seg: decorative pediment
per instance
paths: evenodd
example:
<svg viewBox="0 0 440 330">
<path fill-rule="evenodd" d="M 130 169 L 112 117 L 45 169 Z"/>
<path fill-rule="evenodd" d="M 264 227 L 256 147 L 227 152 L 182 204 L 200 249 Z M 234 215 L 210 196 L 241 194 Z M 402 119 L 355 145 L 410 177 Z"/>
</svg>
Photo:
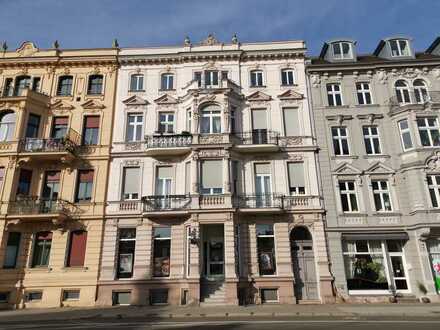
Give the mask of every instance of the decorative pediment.
<svg viewBox="0 0 440 330">
<path fill-rule="evenodd" d="M 142 98 L 137 95 L 134 95 L 122 101 L 125 105 L 130 106 L 141 106 L 149 104 L 150 103 L 146 100 Z"/>
<path fill-rule="evenodd" d="M 297 92 L 293 90 L 288 90 L 283 93 L 279 95 L 278 96 L 279 99 L 284 100 L 299 100 L 303 99 L 303 95 L 302 94 Z"/>
<path fill-rule="evenodd" d="M 425 163 L 426 167 L 426 171 L 433 172 L 439 172 L 440 170 L 440 151 L 436 151 L 429 157 L 427 159 Z"/>
<path fill-rule="evenodd" d="M 75 107 L 69 103 L 62 100 L 57 100 L 49 106 L 53 110 L 73 110 Z"/>
<path fill-rule="evenodd" d="M 247 101 L 253 102 L 253 101 L 257 102 L 268 101 L 272 100 L 272 97 L 260 91 L 257 91 L 246 97 Z"/>
<path fill-rule="evenodd" d="M 215 37 L 214 35 L 210 33 L 205 39 L 200 42 L 200 45 L 203 46 L 210 46 L 217 45 L 221 44 Z"/>
<path fill-rule="evenodd" d="M 378 162 L 374 164 L 364 172 L 367 174 L 394 174 L 395 172 L 393 169 L 387 166 L 380 162 Z"/>
<path fill-rule="evenodd" d="M 160 97 L 154 100 L 155 103 L 160 105 L 164 105 L 177 104 L 178 102 L 178 100 L 172 96 L 168 94 L 165 94 Z"/>
<path fill-rule="evenodd" d="M 39 51 L 39 50 L 33 42 L 27 41 L 25 42 L 23 42 L 20 47 L 16 50 L 20 57 L 21 56 L 30 56 Z"/>
<path fill-rule="evenodd" d="M 105 108 L 105 105 L 95 100 L 89 100 L 87 101 L 81 105 L 84 109 L 95 110 L 100 110 Z"/>
<path fill-rule="evenodd" d="M 362 173 L 362 171 L 348 163 L 344 163 L 334 170 L 334 174 L 341 175 L 361 175 Z"/>
</svg>

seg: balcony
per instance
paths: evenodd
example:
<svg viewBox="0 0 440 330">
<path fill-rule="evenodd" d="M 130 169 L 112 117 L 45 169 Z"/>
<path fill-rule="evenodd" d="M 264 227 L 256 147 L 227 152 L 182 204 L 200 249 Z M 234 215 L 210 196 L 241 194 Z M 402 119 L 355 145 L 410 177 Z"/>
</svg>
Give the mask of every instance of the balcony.
<svg viewBox="0 0 440 330">
<path fill-rule="evenodd" d="M 289 196 L 283 196 L 283 208 L 288 211 L 303 210 L 307 210 L 307 209 L 311 210 L 322 209 L 320 197 L 318 196 L 295 195 L 291 195 Z"/>
<path fill-rule="evenodd" d="M 164 196 L 160 195 L 144 196 L 143 199 L 143 211 L 145 215 L 154 216 L 164 216 L 171 215 L 175 216 L 182 215 L 186 215 L 191 207 L 191 197 L 188 195 L 170 195 Z"/>
<path fill-rule="evenodd" d="M 189 152 L 192 142 L 192 135 L 188 134 L 174 134 L 172 135 L 155 135 L 146 137 L 146 154 L 150 156 L 162 156 L 181 155 Z"/>
<path fill-rule="evenodd" d="M 31 157 L 36 160 L 58 160 L 62 159 L 67 160 L 75 158 L 77 148 L 80 144 L 81 138 L 79 134 L 72 129 L 69 129 L 64 137 L 60 138 L 25 138 L 19 141 L 19 148 L 20 156 L 25 157 Z"/>
<path fill-rule="evenodd" d="M 74 210 L 74 205 L 67 201 L 60 199 L 45 199 L 34 196 L 17 196 L 16 201 L 10 201 L 8 205 L 8 218 L 17 218 L 21 220 L 50 220 L 58 222 L 66 219 Z"/>
<path fill-rule="evenodd" d="M 283 200 L 284 196 L 280 194 L 264 194 L 262 195 L 249 195 L 237 196 L 235 199 L 235 205 L 241 212 L 246 213 L 264 213 L 281 212 L 283 209 Z"/>
<path fill-rule="evenodd" d="M 231 196 L 228 194 L 208 194 L 204 195 L 199 195 L 199 208 L 202 209 L 228 209 L 232 208 Z"/>
<path fill-rule="evenodd" d="M 0 93 L 0 100 L 4 101 L 13 102 L 18 102 L 26 100 L 28 98 L 35 99 L 33 100 L 39 102 L 43 103 L 47 102 L 49 100 L 49 96 L 47 94 L 37 91 L 33 90 L 29 88 L 23 88 L 25 89 L 15 90 L 11 89 L 6 91 L 2 93 Z"/>
<path fill-rule="evenodd" d="M 410 91 L 406 92 L 402 92 L 398 95 L 393 96 L 389 101 L 390 111 L 390 115 L 391 115 L 407 110 L 412 109 L 419 110 L 423 110 L 427 108 L 436 109 L 440 109 L 440 91 L 430 91 L 426 93 L 421 93 L 417 91 Z"/>
<path fill-rule="evenodd" d="M 257 129 L 250 132 L 235 133 L 234 139 L 235 141 L 235 148 L 243 152 L 274 152 L 279 150 L 279 133 L 265 129 Z"/>
</svg>

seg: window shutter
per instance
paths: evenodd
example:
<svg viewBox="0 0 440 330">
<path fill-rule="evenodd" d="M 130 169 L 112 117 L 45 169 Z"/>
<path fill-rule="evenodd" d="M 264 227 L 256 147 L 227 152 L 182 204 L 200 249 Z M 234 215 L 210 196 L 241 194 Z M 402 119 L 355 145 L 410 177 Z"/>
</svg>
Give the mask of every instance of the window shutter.
<svg viewBox="0 0 440 330">
<path fill-rule="evenodd" d="M 52 239 L 52 232 L 38 232 L 36 235 L 36 240 L 48 240 Z"/>
<path fill-rule="evenodd" d="M 69 267 L 73 267 L 84 266 L 85 254 L 86 251 L 87 233 L 86 231 L 75 231 L 71 233 L 70 243 L 70 247 L 67 265 Z"/>
<path fill-rule="evenodd" d="M 85 120 L 85 124 L 86 128 L 99 128 L 99 124 L 100 118 L 99 116 L 87 116 Z"/>
<path fill-rule="evenodd" d="M 49 182 L 59 182 L 60 180 L 60 171 L 49 171 L 47 172 L 46 173 L 46 181 Z"/>
<path fill-rule="evenodd" d="M 296 108 L 283 108 L 284 116 L 285 136 L 298 136 L 300 135 L 299 122 L 298 113 L 298 109 Z"/>
<path fill-rule="evenodd" d="M 202 182 L 203 188 L 221 188 L 223 185 L 223 181 L 222 160 L 211 160 L 207 161 L 202 161 Z"/>
<path fill-rule="evenodd" d="M 304 164 L 302 163 L 289 163 L 288 165 L 289 183 L 290 187 L 304 187 L 305 185 L 304 172 Z"/>
<path fill-rule="evenodd" d="M 173 168 L 169 166 L 165 167 L 158 167 L 157 170 L 157 177 L 160 178 L 172 178 L 173 176 Z"/>
<path fill-rule="evenodd" d="M 139 168 L 137 167 L 128 167 L 124 169 L 125 174 L 124 179 L 124 193 L 137 193 L 139 189 Z"/>
<path fill-rule="evenodd" d="M 266 116 L 266 109 L 256 109 L 252 110 L 252 127 L 254 130 L 259 129 L 267 129 Z"/>
<path fill-rule="evenodd" d="M 54 120 L 54 125 L 68 125 L 68 117 L 55 117 Z"/>
<path fill-rule="evenodd" d="M 269 174 L 271 173 L 270 164 L 268 163 L 263 163 L 265 164 L 259 163 L 261 164 L 255 164 L 255 173 L 258 174 Z"/>
<path fill-rule="evenodd" d="M 92 170 L 81 170 L 79 174 L 79 181 L 82 182 L 93 182 L 94 171 Z"/>
</svg>

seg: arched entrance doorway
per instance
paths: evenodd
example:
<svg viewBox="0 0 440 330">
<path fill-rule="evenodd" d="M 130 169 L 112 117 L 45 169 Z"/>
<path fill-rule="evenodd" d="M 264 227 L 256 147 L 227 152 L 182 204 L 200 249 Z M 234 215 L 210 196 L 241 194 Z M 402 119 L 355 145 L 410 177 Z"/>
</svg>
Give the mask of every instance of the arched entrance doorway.
<svg viewBox="0 0 440 330">
<path fill-rule="evenodd" d="M 308 229 L 304 227 L 296 227 L 291 231 L 290 238 L 293 272 L 295 281 L 294 290 L 297 303 L 301 300 L 315 300 L 319 299 L 318 294 L 318 286 L 314 255 L 312 238 Z"/>
</svg>

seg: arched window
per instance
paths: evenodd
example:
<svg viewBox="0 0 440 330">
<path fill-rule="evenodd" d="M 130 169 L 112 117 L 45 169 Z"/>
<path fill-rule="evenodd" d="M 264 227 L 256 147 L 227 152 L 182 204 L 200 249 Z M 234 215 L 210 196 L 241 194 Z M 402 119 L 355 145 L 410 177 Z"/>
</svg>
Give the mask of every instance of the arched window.
<svg viewBox="0 0 440 330">
<path fill-rule="evenodd" d="M 16 78 L 15 89 L 15 95 L 17 96 L 21 96 L 24 90 L 31 87 L 31 77 L 29 76 L 20 76 Z"/>
<path fill-rule="evenodd" d="M 14 135 L 16 119 L 16 114 L 12 111 L 4 111 L 4 112 L 0 114 L 0 141 L 10 141 L 13 139 Z"/>
<path fill-rule="evenodd" d="M 60 96 L 68 96 L 72 94 L 73 78 L 73 76 L 60 76 L 58 82 L 57 91 L 57 95 Z"/>
<path fill-rule="evenodd" d="M 200 133 L 211 134 L 216 133 L 220 133 L 221 131 L 221 111 L 219 107 L 215 105 L 210 105 L 205 107 L 202 111 L 200 129 Z"/>
<path fill-rule="evenodd" d="M 89 77 L 88 88 L 88 94 L 96 95 L 97 94 L 102 94 L 103 88 L 103 76 L 101 75 L 92 75 Z"/>
<path fill-rule="evenodd" d="M 423 103 L 427 102 L 429 98 L 426 82 L 422 79 L 415 79 L 413 83 L 414 92 L 415 98 L 417 103 Z"/>
<path fill-rule="evenodd" d="M 398 102 L 401 103 L 405 104 L 407 103 L 411 103 L 410 93 L 408 83 L 404 80 L 397 80 L 395 84 L 395 89 Z"/>
</svg>

